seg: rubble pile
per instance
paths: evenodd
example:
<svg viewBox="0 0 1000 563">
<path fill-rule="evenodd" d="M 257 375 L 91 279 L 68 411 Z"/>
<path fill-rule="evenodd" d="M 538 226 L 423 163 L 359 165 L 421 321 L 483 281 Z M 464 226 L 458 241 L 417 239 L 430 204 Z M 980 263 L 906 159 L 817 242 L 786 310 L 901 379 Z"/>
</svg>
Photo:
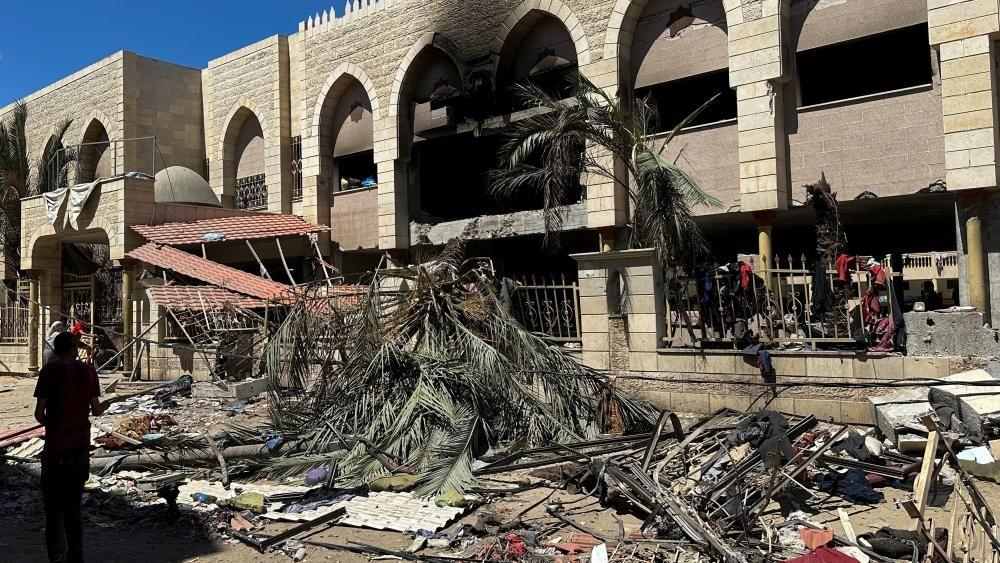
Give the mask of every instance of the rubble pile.
<svg viewBox="0 0 1000 563">
<path fill-rule="evenodd" d="M 769 411 L 745 413 L 725 409 L 699 419 L 663 412 L 647 433 L 608 435 L 529 448 L 509 442 L 475 455 L 468 487 L 435 494 L 418 492 L 424 477 L 401 466 L 361 485 L 339 471 L 336 462 L 354 446 L 333 444 L 324 460 L 303 471 L 297 462 L 287 478 L 266 480 L 291 444 L 272 434 L 259 407 L 222 432 L 170 424 L 182 409 L 205 411 L 203 402 L 175 395 L 176 406 L 154 415 L 134 409 L 112 423 L 99 417 L 86 507 L 99 527 L 117 518 L 154 525 L 181 522 L 218 541 L 236 542 L 259 552 L 283 552 L 296 561 L 333 550 L 368 557 L 391 557 L 414 561 L 707 561 L 745 562 L 765 560 L 830 561 L 951 560 L 986 561 L 1000 553 L 991 505 L 969 467 L 993 460 L 987 437 L 986 447 L 956 430 L 946 430 L 932 408 L 913 419 L 923 426 L 922 434 L 910 420 L 900 427 L 924 438 L 926 447 L 920 456 L 899 454 L 892 439 L 875 427 L 852 427 Z M 9 470 L 0 497 L 0 510 L 22 510 L 35 499 L 32 483 Z M 8 447 L 5 460 L 21 471 L 37 472 L 37 455 L 24 447 L 40 439 L 28 432 L 20 442 L 10 430 L 0 437 Z M 388 548 L 400 542 L 327 541 L 324 530 L 366 529 L 402 538 L 409 548 Z M 366 451 L 373 463 L 393 458 L 370 444 Z M 186 446 L 179 451 L 157 448 L 167 436 Z M 124 467 L 111 461 L 147 456 Z M 212 410 L 225 412 L 232 406 L 220 400 Z M 866 511 L 879 511 L 878 520 L 861 519 Z M 165 437 L 150 441 L 147 426 Z M 254 399 L 263 408 L 266 395 Z"/>
</svg>

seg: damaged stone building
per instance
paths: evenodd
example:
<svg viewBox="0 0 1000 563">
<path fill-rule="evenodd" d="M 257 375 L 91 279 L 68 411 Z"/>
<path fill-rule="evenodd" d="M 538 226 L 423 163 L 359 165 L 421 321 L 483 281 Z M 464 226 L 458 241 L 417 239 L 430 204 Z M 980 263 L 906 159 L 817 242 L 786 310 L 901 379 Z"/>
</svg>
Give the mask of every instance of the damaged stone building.
<svg viewBox="0 0 1000 563">
<path fill-rule="evenodd" d="M 720 97 L 672 142 L 666 152 L 721 203 L 695 209 L 720 264 L 748 256 L 767 282 L 793 286 L 815 247 L 814 216 L 803 187 L 824 175 L 838 195 L 840 218 L 854 253 L 884 260 L 911 297 L 929 281 L 947 304 L 976 306 L 985 322 L 1000 320 L 1000 198 L 997 194 L 997 35 L 1000 31 L 1000 0 L 353 0 L 340 12 L 309 15 L 291 35 L 274 35 L 193 69 L 122 50 L 26 97 L 31 158 L 38 159 L 60 121 L 72 120 L 62 143 L 79 151 L 71 179 L 83 183 L 105 178 L 85 194 L 69 189 L 64 202 L 41 194 L 23 200 L 20 274 L 8 265 L 0 361 L 8 372 L 36 371 L 43 357 L 45 331 L 63 315 L 82 318 L 116 336 L 119 347 L 137 336 L 152 343 L 126 352 L 122 368 L 160 379 L 180 369 L 207 375 L 196 353 L 178 345 L 176 310 L 199 311 L 224 302 L 263 312 L 289 288 L 317 279 L 319 270 L 352 284 L 385 262 L 414 263 L 454 236 L 466 236 L 471 254 L 490 258 L 497 274 L 520 282 L 523 302 L 514 306 L 530 329 L 545 332 L 595 367 L 662 374 L 665 382 L 649 389 L 661 402 L 698 410 L 748 405 L 753 398 L 725 380 L 761 373 L 731 346 L 676 346 L 672 336 L 682 332 L 649 251 L 616 251 L 615 239 L 629 222 L 628 178 L 585 175 L 565 208 L 557 245 L 545 245 L 541 197 L 495 198 L 487 181 L 506 128 L 534 112 L 511 95 L 511 85 L 530 80 L 557 96 L 565 86 L 556 76 L 573 67 L 609 94 L 647 97 L 660 111 L 655 146 L 683 117 L 716 93 Z M 888 379 L 948 375 L 956 358 L 819 351 L 812 346 L 772 354 L 778 376 Z M 863 398 L 852 389 L 837 397 L 806 389 L 781 407 L 859 421 L 868 417 Z M 693 373 L 718 376 L 719 385 L 671 385 L 669 378 Z M 621 307 L 615 279 L 629 275 L 628 307 Z"/>
</svg>

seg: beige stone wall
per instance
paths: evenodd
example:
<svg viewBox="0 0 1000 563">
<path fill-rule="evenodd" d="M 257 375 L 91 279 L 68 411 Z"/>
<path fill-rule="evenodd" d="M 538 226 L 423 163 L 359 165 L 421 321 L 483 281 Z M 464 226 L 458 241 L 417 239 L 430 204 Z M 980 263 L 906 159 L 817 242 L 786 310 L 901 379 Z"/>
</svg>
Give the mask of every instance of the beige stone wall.
<svg viewBox="0 0 1000 563">
<path fill-rule="evenodd" d="M 971 0 L 947 2 L 940 0 L 928 0 L 928 23 L 931 44 L 937 46 L 941 63 L 941 72 L 947 176 L 948 189 L 967 189 L 997 186 L 996 154 L 998 146 L 997 133 L 996 72 L 997 64 L 994 38 L 1000 27 L 1000 4 L 995 0 Z"/>
<path fill-rule="evenodd" d="M 204 174 L 205 138 L 203 127 L 201 71 L 131 53 L 126 53 L 124 69 L 124 93 L 123 102 L 125 109 L 124 132 L 126 137 L 134 138 L 156 136 L 156 150 L 147 142 L 138 143 L 133 147 L 127 147 L 125 151 L 133 151 L 137 160 L 132 169 L 152 174 L 166 167 L 177 165 L 189 168 L 200 174 Z"/>
<path fill-rule="evenodd" d="M 226 151 L 225 141 L 228 133 L 234 141 L 244 121 L 246 112 L 251 112 L 260 123 L 264 139 L 265 171 L 269 197 L 268 210 L 274 212 L 290 212 L 290 108 L 289 57 L 288 38 L 281 36 L 273 36 L 210 62 L 202 73 L 205 143 L 210 172 L 210 184 L 225 204 L 231 205 L 236 178 L 233 151 Z"/>
<path fill-rule="evenodd" d="M 792 3 L 790 13 L 790 43 L 798 51 L 834 44 L 926 22 L 927 15 L 927 0 L 849 0 L 843 1 L 810 0 Z"/>
<path fill-rule="evenodd" d="M 82 142 L 86 126 L 95 118 L 101 121 L 111 139 L 122 138 L 125 109 L 122 99 L 124 61 L 128 53 L 120 51 L 24 98 L 28 108 L 27 136 L 30 149 L 29 158 L 35 162 L 40 159 L 42 150 L 57 124 L 66 119 L 73 120 L 64 138 L 64 145 L 69 146 Z M 14 107 L 10 104 L 0 110 L 0 120 Z M 119 153 L 119 163 L 123 156 Z"/>
<path fill-rule="evenodd" d="M 342 250 L 347 251 L 374 248 L 378 243 L 377 205 L 378 207 L 377 190 L 369 187 L 336 194 L 331 197 L 330 221 L 331 231 L 331 239 L 338 242 Z"/>
<path fill-rule="evenodd" d="M 717 124 L 690 128 L 677 136 L 664 152 L 664 156 L 671 162 L 675 161 L 692 175 L 702 189 L 720 201 L 720 207 L 699 206 L 694 209 L 699 215 L 725 213 L 728 209 L 741 204 L 741 194 L 739 188 L 739 156 L 737 124 L 733 121 Z"/>
<path fill-rule="evenodd" d="M 892 390 L 877 384 L 917 378 L 939 378 L 966 369 L 968 358 L 874 355 L 861 359 L 853 353 L 824 352 L 802 353 L 777 351 L 772 353 L 772 364 L 777 374 L 775 381 L 781 383 L 809 381 L 812 385 L 784 389 L 770 404 L 770 409 L 848 423 L 872 424 L 867 397 L 880 395 Z M 735 351 L 660 351 L 656 356 L 656 367 L 638 375 L 649 379 L 635 380 L 619 379 L 620 388 L 632 390 L 663 408 L 683 412 L 709 413 L 724 407 L 745 411 L 757 400 L 754 410 L 761 408 L 770 395 L 760 396 L 766 389 L 761 385 L 747 384 L 762 381 L 759 369 Z M 845 382 L 874 384 L 867 388 L 845 388 L 823 387 L 818 384 Z M 685 378 L 712 382 L 708 383 L 682 382 Z"/>
<path fill-rule="evenodd" d="M 815 182 L 823 172 L 837 192 L 839 201 L 847 201 L 865 191 L 870 191 L 881 197 L 886 196 L 911 194 L 935 181 L 945 178 L 945 159 L 939 87 L 930 87 L 892 96 L 875 96 L 851 103 L 833 103 L 799 111 L 788 120 L 797 119 L 788 135 L 792 198 L 798 201 L 806 201 L 805 184 Z"/>
</svg>

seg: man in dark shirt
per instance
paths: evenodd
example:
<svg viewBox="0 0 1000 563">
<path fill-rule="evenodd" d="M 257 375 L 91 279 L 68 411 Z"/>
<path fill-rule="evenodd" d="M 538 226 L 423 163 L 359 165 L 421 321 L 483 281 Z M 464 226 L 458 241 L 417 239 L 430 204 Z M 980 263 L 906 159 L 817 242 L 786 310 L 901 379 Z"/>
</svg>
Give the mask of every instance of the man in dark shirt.
<svg viewBox="0 0 1000 563">
<path fill-rule="evenodd" d="M 89 475 L 90 423 L 88 414 L 101 415 L 106 405 L 99 401 L 100 388 L 98 376 L 94 367 L 77 360 L 77 344 L 73 335 L 67 332 L 58 334 L 53 343 L 55 357 L 41 370 L 34 394 L 37 399 L 34 416 L 45 427 L 46 433 L 42 461 L 41 485 L 46 519 L 45 537 L 50 561 L 78 562 L 83 560 L 81 506 L 83 487 Z"/>
</svg>

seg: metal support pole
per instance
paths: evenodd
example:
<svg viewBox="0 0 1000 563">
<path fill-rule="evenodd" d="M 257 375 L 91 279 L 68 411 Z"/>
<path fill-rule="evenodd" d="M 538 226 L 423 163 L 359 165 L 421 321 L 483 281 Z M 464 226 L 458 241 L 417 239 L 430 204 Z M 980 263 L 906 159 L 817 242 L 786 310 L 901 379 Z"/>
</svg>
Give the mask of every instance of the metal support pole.
<svg viewBox="0 0 1000 563">
<path fill-rule="evenodd" d="M 122 318 L 124 338 L 125 342 L 131 342 L 134 331 L 132 309 L 133 275 L 133 268 L 131 263 L 125 262 L 122 267 Z M 130 351 L 123 356 L 123 369 L 126 371 L 131 371 L 133 367 L 133 351 Z"/>
<path fill-rule="evenodd" d="M 29 273 L 29 303 L 28 352 L 29 356 L 28 369 L 31 372 L 38 372 L 40 362 L 39 355 L 39 334 L 40 326 L 39 317 L 40 313 L 39 304 L 39 272 L 34 271 Z"/>
</svg>

